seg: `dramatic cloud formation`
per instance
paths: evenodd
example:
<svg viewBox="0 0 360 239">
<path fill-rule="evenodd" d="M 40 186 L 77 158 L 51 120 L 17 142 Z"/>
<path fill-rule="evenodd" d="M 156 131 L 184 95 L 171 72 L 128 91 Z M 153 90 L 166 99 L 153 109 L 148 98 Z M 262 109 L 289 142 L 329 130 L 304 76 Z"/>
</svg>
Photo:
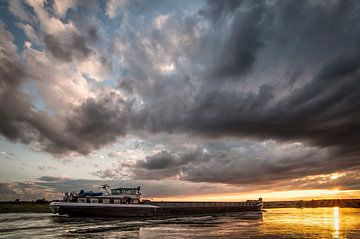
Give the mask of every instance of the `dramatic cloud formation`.
<svg viewBox="0 0 360 239">
<path fill-rule="evenodd" d="M 304 189 L 323 189 L 325 184 L 315 183 L 326 175 L 340 173 L 344 179 L 342 187 L 353 190 L 360 189 L 358 178 L 360 147 L 360 51 L 359 47 L 360 31 L 358 27 L 360 4 L 356 1 L 207 1 L 200 2 L 132 1 L 108 1 L 104 3 L 76 1 L 33 1 L 1 3 L 3 13 L 0 22 L 0 134 L 9 142 L 19 142 L 38 152 L 46 152 L 58 158 L 90 156 L 98 150 L 107 150 L 111 163 L 102 164 L 103 157 L 88 174 L 102 179 L 139 180 L 144 183 L 148 180 L 169 180 L 175 184 L 187 182 L 197 189 L 197 183 L 214 183 L 236 187 L 256 184 L 259 189 L 266 184 L 284 190 L 284 180 L 291 180 L 291 185 Z M 67 182 L 71 179 L 45 178 L 38 176 L 42 183 Z M 15 188 L 4 184 L 0 189 L 6 195 Z M 128 140 L 138 136 L 136 147 Z M 49 167 L 37 166 L 42 172 Z M 61 189 L 53 187 L 51 193 Z M 122 143 L 121 150 L 115 147 Z"/>
</svg>

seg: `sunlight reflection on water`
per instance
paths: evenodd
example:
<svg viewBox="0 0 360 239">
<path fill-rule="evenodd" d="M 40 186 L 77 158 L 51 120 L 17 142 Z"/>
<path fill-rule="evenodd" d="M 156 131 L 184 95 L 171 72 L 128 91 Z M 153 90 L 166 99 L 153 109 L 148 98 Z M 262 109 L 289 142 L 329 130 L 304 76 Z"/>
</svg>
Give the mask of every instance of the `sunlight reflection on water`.
<svg viewBox="0 0 360 239">
<path fill-rule="evenodd" d="M 297 209 L 293 208 L 287 209 L 269 209 L 265 214 L 262 229 L 263 233 L 269 235 L 280 235 L 285 238 L 332 238 L 336 239 L 351 238 L 360 238 L 360 209 L 333 207 L 335 208 L 311 208 Z"/>
<path fill-rule="evenodd" d="M 134 238 L 149 239 L 168 238 L 172 239 L 189 238 L 255 238 L 259 239 L 268 238 L 284 239 L 291 238 L 319 238 L 348 239 L 360 238 L 360 209 L 336 208 L 306 208 L 302 209 L 296 208 L 268 209 L 263 213 L 244 213 L 221 215 L 195 216 L 167 218 L 123 219 L 70 218 L 65 216 L 56 216 L 49 214 L 0 214 L 0 238 L 90 238 Z"/>
<path fill-rule="evenodd" d="M 339 237 L 340 224 L 339 223 L 339 208 L 337 207 L 335 207 L 333 208 L 334 212 L 334 238 L 338 239 Z"/>
</svg>

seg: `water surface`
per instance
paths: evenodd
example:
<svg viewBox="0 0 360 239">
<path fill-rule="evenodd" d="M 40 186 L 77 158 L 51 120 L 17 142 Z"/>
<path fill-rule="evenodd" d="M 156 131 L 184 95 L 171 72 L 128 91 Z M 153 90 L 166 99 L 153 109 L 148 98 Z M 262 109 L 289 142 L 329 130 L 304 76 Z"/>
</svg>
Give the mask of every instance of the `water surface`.
<svg viewBox="0 0 360 239">
<path fill-rule="evenodd" d="M 172 239 L 183 238 L 295 238 L 350 238 L 355 239 L 360 237 L 360 209 L 342 208 L 307 208 L 301 209 L 283 208 L 281 209 L 268 209 L 262 213 L 242 213 L 206 216 L 200 216 L 165 218 L 127 219 L 81 218 L 71 218 L 64 216 L 58 216 L 50 214 L 0 214 L 0 238 L 125 238 L 134 238 L 149 239 L 168 238 Z"/>
</svg>

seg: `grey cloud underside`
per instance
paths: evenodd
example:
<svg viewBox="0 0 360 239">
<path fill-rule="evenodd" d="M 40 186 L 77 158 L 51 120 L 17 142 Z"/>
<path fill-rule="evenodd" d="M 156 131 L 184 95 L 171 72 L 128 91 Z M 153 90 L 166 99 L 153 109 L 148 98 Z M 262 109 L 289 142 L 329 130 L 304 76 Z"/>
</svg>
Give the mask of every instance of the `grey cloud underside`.
<svg viewBox="0 0 360 239">
<path fill-rule="evenodd" d="M 43 176 L 38 179 L 45 182 L 56 182 L 66 180 L 66 178 L 57 177 L 53 176 Z"/>
<path fill-rule="evenodd" d="M 80 59 L 85 58 L 92 53 L 91 49 L 86 45 L 86 38 L 83 37 L 73 32 L 70 36 L 70 40 L 64 41 L 59 40 L 56 36 L 49 34 L 45 35 L 44 40 L 46 45 L 46 49 L 55 57 L 61 60 L 66 62 L 71 61 L 75 58 L 79 58 Z M 96 31 L 90 31 L 89 35 L 93 40 L 94 36 L 96 39 Z"/>
<path fill-rule="evenodd" d="M 354 158 L 340 155 L 333 151 L 328 149 L 308 148 L 301 146 L 294 146 L 291 148 L 276 148 L 280 146 L 271 143 L 268 148 L 260 144 L 252 144 L 250 148 L 248 145 L 239 145 L 228 148 L 222 146 L 214 147 L 207 151 L 198 150 L 172 153 L 165 151 L 147 157 L 143 160 L 138 162 L 132 170 L 133 177 L 140 179 L 178 179 L 195 182 L 208 182 L 244 185 L 270 185 L 281 182 L 285 179 L 289 180 L 303 177 L 311 175 L 326 174 L 358 167 L 358 164 Z M 342 157 L 340 162 L 336 157 Z"/>
<path fill-rule="evenodd" d="M 230 26 L 229 32 L 223 33 L 230 35 L 223 40 L 221 36 L 217 38 L 222 42 L 218 45 L 214 45 L 220 50 L 214 56 L 215 61 L 212 65 L 207 76 L 208 78 L 216 80 L 223 81 L 229 78 L 237 80 L 241 79 L 240 76 L 250 71 L 256 60 L 257 53 L 263 45 L 263 36 L 266 25 L 267 24 L 262 22 L 264 15 L 268 13 L 264 7 L 264 2 L 251 3 L 251 10 L 244 14 L 238 12 L 241 5 L 241 1 L 234 1 L 223 3 L 219 3 L 215 1 L 210 1 L 210 6 L 208 11 L 202 14 L 210 17 L 214 21 L 215 31 L 218 31 L 218 22 L 223 23 L 228 16 L 225 14 L 233 15 L 234 18 Z"/>
<path fill-rule="evenodd" d="M 106 143 L 113 142 L 119 136 L 125 134 L 129 116 L 132 103 L 131 101 L 125 101 L 112 93 L 110 93 L 97 100 L 88 99 L 72 116 L 67 119 L 66 128 L 66 132 L 71 132 L 76 138 L 85 142 L 85 146 L 90 142 L 89 146 L 98 148 Z M 88 152 L 92 151 L 90 147 L 87 151 Z"/>
<path fill-rule="evenodd" d="M 126 98 L 112 93 L 103 93 L 95 99 L 86 99 L 64 118 L 55 118 L 45 112 L 33 110 L 21 87 L 26 81 L 27 69 L 15 53 L 2 48 L 0 74 L 1 78 L 0 127 L 2 135 L 12 140 L 18 140 L 26 143 L 39 142 L 43 150 L 56 154 L 66 154 L 74 151 L 85 155 L 127 134 L 143 130 L 152 133 L 186 134 L 204 139 L 215 138 L 226 145 L 228 138 L 260 140 L 273 139 L 283 143 L 300 141 L 326 151 L 323 155 L 312 151 L 294 156 L 287 155 L 263 157 L 257 160 L 252 151 L 248 156 L 233 152 L 211 150 L 208 156 L 199 151 L 166 152 L 156 155 L 150 155 L 136 164 L 132 172 L 136 178 L 170 178 L 176 176 L 184 180 L 199 182 L 220 182 L 238 184 L 285 179 L 349 169 L 358 166 L 360 146 L 360 102 L 360 56 L 359 52 L 360 32 L 358 27 L 360 3 L 353 1 L 325 2 L 319 1 L 209 1 L 203 10 L 191 16 L 175 15 L 170 17 L 163 29 L 156 29 L 120 36 L 127 48 L 120 53 L 113 51 L 113 57 L 123 53 L 123 75 L 119 76 L 119 90 L 125 91 Z M 102 39 L 93 28 L 88 28 L 84 35 L 70 34 L 66 41 L 54 35 L 44 35 L 46 50 L 61 62 L 78 61 L 93 54 L 91 43 Z M 162 73 L 158 66 L 165 60 L 175 64 L 177 70 L 167 75 Z"/>
<path fill-rule="evenodd" d="M 0 46 L 1 55 L 0 56 L 0 80 L 1 78 L 0 87 L 0 122 L 1 120 L 0 129 L 3 136 L 12 139 L 22 138 L 26 143 L 26 138 L 22 130 L 27 126 L 22 123 L 25 118 L 29 118 L 29 106 L 24 95 L 19 88 L 25 75 L 24 66 L 18 62 L 18 59 L 11 44 L 2 43 Z M 10 36 L 5 33 L 3 29 L 0 29 L 3 37 L 10 38 Z M 1 24 L 0 28 L 4 28 Z"/>
<path fill-rule="evenodd" d="M 238 191 L 245 193 L 257 190 L 270 191 L 274 188 L 278 190 L 311 189 L 327 189 L 340 187 L 347 190 L 360 190 L 360 184 L 359 170 L 350 171 L 347 175 L 341 176 L 336 180 L 329 178 L 321 178 L 317 177 L 300 180 L 290 180 L 275 182 L 263 185 L 259 184 L 246 187 L 235 185 L 227 185 L 208 183 L 193 183 L 175 180 L 100 180 L 78 179 L 60 178 L 49 176 L 42 176 L 38 180 L 31 182 L 0 183 L 0 192 L 2 200 L 12 200 L 19 198 L 22 200 L 33 200 L 37 198 L 45 198 L 49 200 L 58 199 L 62 196 L 64 192 L 78 191 L 83 188 L 89 190 L 98 190 L 99 185 L 106 183 L 111 185 L 142 186 L 143 197 L 158 197 L 195 195 L 220 193 L 232 193 Z"/>
<path fill-rule="evenodd" d="M 172 98 L 160 105 L 151 105 L 145 110 L 142 125 L 155 132 L 185 132 L 202 137 L 217 137 L 225 142 L 224 136 L 230 136 L 235 138 L 274 139 L 284 142 L 301 141 L 327 150 L 326 154 L 313 153 L 273 157 L 270 155 L 257 161 L 256 155 L 250 153 L 251 157 L 227 152 L 218 152 L 205 156 L 209 159 L 204 163 L 194 155 L 192 160 L 184 164 L 178 164 L 181 159 L 173 154 L 165 154 L 150 156 L 139 162 L 133 172 L 137 178 L 179 178 L 185 180 L 200 182 L 215 182 L 241 184 L 271 183 L 278 180 L 289 179 L 349 169 L 358 166 L 359 142 L 360 138 L 359 105 L 357 100 L 360 96 L 359 53 L 358 42 L 360 34 L 354 27 L 359 17 L 353 10 L 359 8 L 355 2 L 341 2 L 328 6 L 319 3 L 312 6 L 311 2 L 300 1 L 298 2 L 280 2 L 272 9 L 264 9 L 269 18 L 264 20 L 268 25 L 262 28 L 258 25 L 248 26 L 257 28 L 252 37 L 253 43 L 262 37 L 263 43 L 254 48 L 250 47 L 254 61 L 247 65 L 236 54 L 242 55 L 241 43 L 238 52 L 231 39 L 237 32 L 230 32 L 223 50 L 224 57 L 220 58 L 216 67 L 210 68 L 217 82 L 204 80 L 200 89 L 191 100 L 186 99 L 181 103 L 173 105 L 175 114 L 169 114 L 167 104 Z M 268 67 L 264 78 L 255 91 L 238 90 L 239 85 L 225 82 L 229 77 L 249 82 L 248 74 L 250 69 L 257 70 L 257 63 L 260 67 Z M 294 71 L 293 76 L 279 80 L 266 79 L 266 75 L 271 76 L 271 67 L 275 70 L 280 61 L 289 72 Z M 221 72 L 222 65 L 232 67 L 233 57 L 239 60 L 237 70 Z M 306 80 L 305 75 L 311 72 L 311 78 Z M 222 48 L 215 49 L 215 57 Z M 256 57 L 265 56 L 256 62 Z M 226 8 L 226 12 L 237 13 Z M 298 67 L 298 62 L 306 67 Z"/>
<path fill-rule="evenodd" d="M 182 128 L 190 132 L 220 137 L 226 135 L 235 137 L 274 138 L 284 141 L 289 140 L 307 141 L 316 146 L 330 149 L 326 154 L 319 153 L 319 149 L 306 153 L 283 156 L 272 156 L 270 151 L 259 160 L 255 152 L 250 152 L 246 155 L 234 154 L 228 151 L 218 152 L 203 157 L 208 159 L 204 162 L 193 155 L 193 159 L 182 165 L 178 165 L 179 160 L 174 156 L 170 157 L 168 154 L 149 157 L 134 170 L 135 177 L 142 178 L 165 178 L 178 177 L 184 180 L 199 182 L 212 182 L 236 184 L 270 184 L 275 180 L 292 179 L 309 175 L 313 175 L 349 169 L 358 166 L 359 140 L 360 140 L 358 104 L 356 99 L 360 97 L 358 58 L 345 58 L 341 57 L 326 65 L 318 75 L 301 89 L 294 92 L 291 96 L 281 100 L 274 106 L 269 107 L 267 103 L 273 95 L 269 87 L 263 86 L 256 95 L 249 95 L 243 98 L 222 92 L 213 93 L 206 96 L 192 113 L 191 121 L 180 125 L 186 125 L 190 128 Z M 238 105 L 222 104 L 225 102 L 243 102 Z M 352 188 L 358 188 L 357 183 Z M 241 104 L 247 102 L 246 106 Z M 349 186 L 345 184 L 341 186 Z"/>
<path fill-rule="evenodd" d="M 226 87 L 225 83 L 205 83 L 190 105 L 183 106 L 185 112 L 181 111 L 170 120 L 164 122 L 160 119 L 150 119 L 150 126 L 159 121 L 166 128 L 214 136 L 225 136 L 265 138 L 274 138 L 282 140 L 304 140 L 320 146 L 330 146 L 337 145 L 358 147 L 359 137 L 358 104 L 355 99 L 359 98 L 359 53 L 358 48 L 359 32 L 349 26 L 359 18 L 346 3 L 339 3 L 329 7 L 322 5 L 310 8 L 311 3 L 300 1 L 297 11 L 301 12 L 293 16 L 286 15 L 293 8 L 292 4 L 278 3 L 280 9 L 264 10 L 272 13 L 269 18 L 263 21 L 272 20 L 274 25 L 270 26 L 272 32 L 267 41 L 268 47 L 274 46 L 273 37 L 277 40 L 282 37 L 284 48 L 294 47 L 288 52 L 270 56 L 275 61 L 280 58 L 290 61 L 289 65 L 284 62 L 284 67 L 290 68 L 296 57 L 312 62 L 312 57 L 318 58 L 323 57 L 317 64 L 318 68 L 313 74 L 312 79 L 300 86 L 293 89 L 279 89 L 278 83 L 267 81 L 266 77 L 255 92 L 247 92 L 236 90 L 236 86 Z M 237 51 L 225 44 L 224 51 L 229 51 L 230 55 L 219 59 L 220 65 L 233 57 L 230 53 Z M 292 46 L 294 39 L 290 34 L 301 37 L 297 46 Z M 272 11 L 280 11 L 279 23 L 271 18 L 278 17 Z M 290 92 L 282 97 L 278 97 L 282 90 Z M 227 71 L 222 78 L 218 76 L 219 80 L 226 78 L 231 71 Z M 297 52 L 308 45 L 310 50 L 304 49 L 302 53 Z M 244 72 L 240 71 L 235 74 L 240 78 Z M 270 59 L 266 64 L 271 67 L 272 63 Z M 307 20 L 302 24 L 302 19 L 306 16 Z M 295 33 L 287 32 L 291 27 Z M 335 49 L 330 47 L 337 41 Z M 243 65 L 239 63 L 237 69 L 241 69 Z M 265 74 L 271 74 L 271 68 Z M 155 125 L 156 130 L 162 127 Z M 292 52 L 300 54 L 288 55 Z"/>
<path fill-rule="evenodd" d="M 275 138 L 283 140 L 305 140 L 320 146 L 331 146 L 335 145 L 348 146 L 358 145 L 360 134 L 359 114 L 357 110 L 359 106 L 356 99 L 360 97 L 359 84 L 359 56 L 353 57 L 340 57 L 325 65 L 318 75 L 310 82 L 306 84 L 301 88 L 293 91 L 291 95 L 283 98 L 271 105 L 275 93 L 269 85 L 262 85 L 256 94 L 241 95 L 231 91 L 212 91 L 200 96 L 190 111 L 191 118 L 187 119 L 184 124 L 189 131 L 217 136 L 225 135 L 270 138 Z"/>
</svg>

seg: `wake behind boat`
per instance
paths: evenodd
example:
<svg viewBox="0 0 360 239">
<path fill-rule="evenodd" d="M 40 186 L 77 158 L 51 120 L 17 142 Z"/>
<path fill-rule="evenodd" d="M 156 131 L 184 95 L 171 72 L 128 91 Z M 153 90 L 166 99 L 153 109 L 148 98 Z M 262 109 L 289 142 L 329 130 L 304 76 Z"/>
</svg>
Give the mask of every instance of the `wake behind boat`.
<svg viewBox="0 0 360 239">
<path fill-rule="evenodd" d="M 80 190 L 80 193 L 66 193 L 62 200 L 49 203 L 52 212 L 62 215 L 77 216 L 114 217 L 132 217 L 155 216 L 191 215 L 198 214 L 206 214 L 232 212 L 251 211 L 261 211 L 263 204 L 262 199 L 254 200 L 249 200 L 245 202 L 175 202 L 159 201 L 141 200 L 140 187 L 132 188 L 125 187 L 109 189 L 109 185 L 102 185 L 103 192 L 96 192 Z"/>
</svg>

